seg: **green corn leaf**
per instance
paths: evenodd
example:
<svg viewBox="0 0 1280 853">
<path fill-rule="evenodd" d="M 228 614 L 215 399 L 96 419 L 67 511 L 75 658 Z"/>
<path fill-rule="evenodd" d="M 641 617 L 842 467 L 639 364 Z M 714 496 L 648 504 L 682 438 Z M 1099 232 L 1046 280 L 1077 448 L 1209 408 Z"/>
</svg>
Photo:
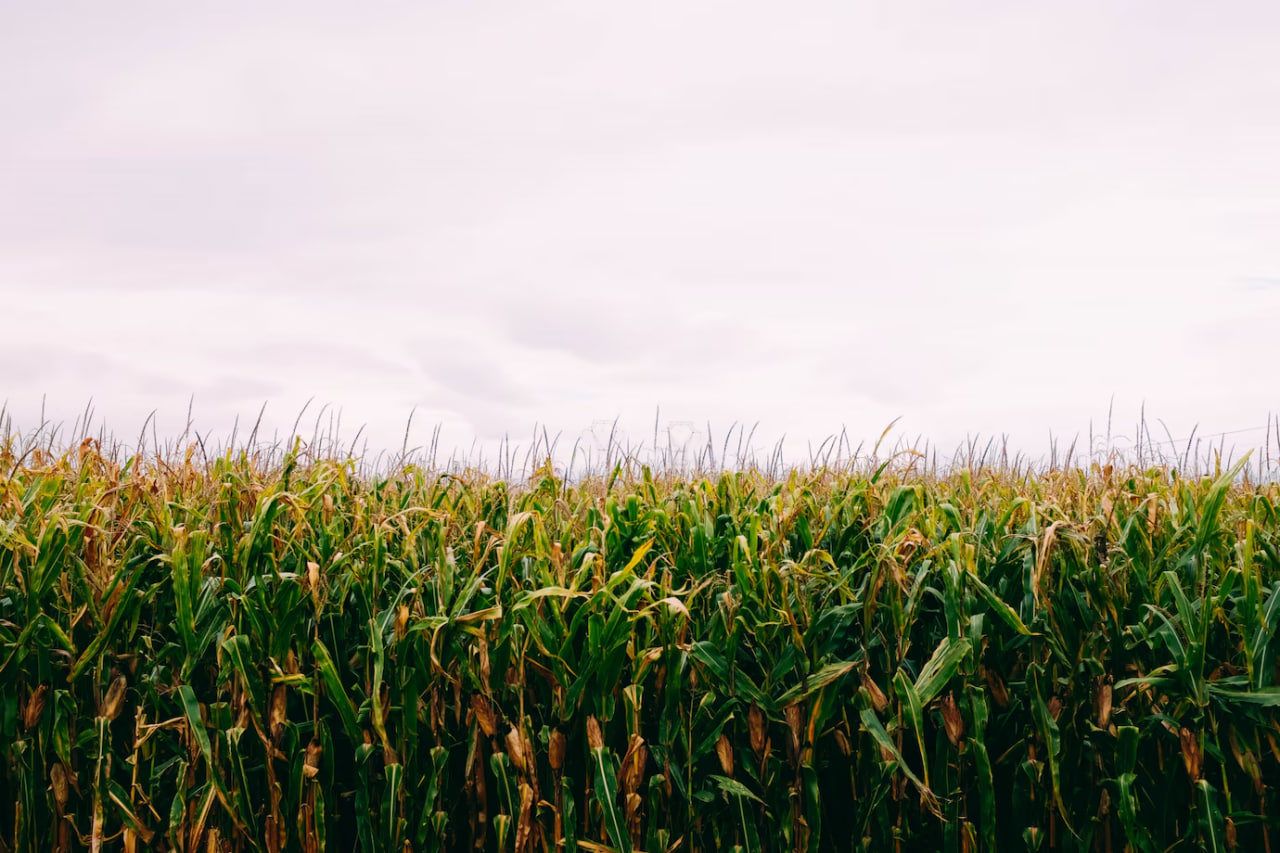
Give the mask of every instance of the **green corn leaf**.
<svg viewBox="0 0 1280 853">
<path fill-rule="evenodd" d="M 1206 780 L 1202 779 L 1196 782 L 1196 805 L 1200 830 L 1200 838 L 1204 849 L 1222 853 L 1226 850 L 1223 819 L 1217 800 L 1217 792 Z"/>
<path fill-rule="evenodd" d="M 355 708 L 347 694 L 333 660 L 324 644 L 317 638 L 312 645 L 313 656 L 328 698 L 337 711 L 345 732 L 352 742 L 361 743 L 361 733 Z"/>
<path fill-rule="evenodd" d="M 610 840 L 615 848 L 626 853 L 631 853 L 632 848 L 629 834 L 622 814 L 617 805 L 618 786 L 612 753 L 607 748 L 599 747 L 590 750 L 593 770 L 595 777 L 594 788 L 596 799 L 604 815 L 605 826 Z"/>
<path fill-rule="evenodd" d="M 864 730 L 870 734 L 877 745 L 892 755 L 897 766 L 903 773 L 916 787 L 926 802 L 936 802 L 936 799 L 928 787 L 913 772 L 907 764 L 871 708 L 865 707 L 860 712 L 860 718 Z"/>
<path fill-rule="evenodd" d="M 1034 633 L 1026 626 L 1013 608 L 998 597 L 994 591 L 973 572 L 967 572 L 965 576 L 968 582 L 997 617 L 1018 634 L 1025 636 L 1030 636 Z"/>
<path fill-rule="evenodd" d="M 574 797 L 572 787 L 572 783 L 569 777 L 564 777 L 561 781 L 561 801 L 563 836 L 563 849 L 568 853 L 574 853 L 578 848 L 576 836 L 576 826 L 577 820 Z"/>
<path fill-rule="evenodd" d="M 956 638 L 949 637 L 941 641 L 930 658 L 922 668 L 913 686 L 923 707 L 933 700 L 956 674 L 961 664 L 969 653 L 970 647 L 967 638 L 960 637 Z"/>
<path fill-rule="evenodd" d="M 806 678 L 804 682 L 793 687 L 781 694 L 777 700 L 778 705 L 783 706 L 789 705 L 801 700 L 832 684 L 841 678 L 858 664 L 853 661 L 827 664 Z M 748 695 L 759 692 L 752 690 Z"/>
<path fill-rule="evenodd" d="M 178 688 L 178 693 L 191 733 L 194 738 L 202 756 L 211 767 L 211 775 L 213 758 L 211 745 L 203 721 L 199 703 L 190 685 L 183 685 Z"/>
</svg>

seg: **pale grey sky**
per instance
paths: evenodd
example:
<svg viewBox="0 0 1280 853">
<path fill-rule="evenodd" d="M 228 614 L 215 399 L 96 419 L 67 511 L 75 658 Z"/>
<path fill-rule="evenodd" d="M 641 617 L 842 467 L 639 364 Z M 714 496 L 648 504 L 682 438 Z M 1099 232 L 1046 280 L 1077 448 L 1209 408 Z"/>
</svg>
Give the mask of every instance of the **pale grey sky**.
<svg viewBox="0 0 1280 853">
<path fill-rule="evenodd" d="M 1105 417 L 1111 397 L 1126 428 L 1142 403 L 1179 435 L 1260 426 L 1280 405 L 1275 342 L 1280 296 L 1280 5 L 1273 2 L 841 3 L 682 2 L 42 3 L 0 1 L 0 392 L 20 425 L 36 421 L 44 394 L 50 416 L 71 420 L 91 395 L 107 424 L 126 434 L 157 409 L 161 433 L 181 431 L 191 394 L 199 427 L 222 431 L 269 399 L 268 421 L 287 427 L 308 397 L 340 407 L 350 432 L 363 421 L 375 443 L 396 445 L 412 407 L 421 438 L 438 421 L 452 444 L 528 434 L 535 421 L 572 437 L 602 418 L 647 435 L 659 405 L 664 421 L 758 422 L 761 444 L 785 433 L 801 441 L 841 429 L 872 440 L 890 420 L 947 445 L 972 432 L 1010 434 L 1017 445 L 1041 451 L 1049 429 L 1068 436 Z"/>
</svg>

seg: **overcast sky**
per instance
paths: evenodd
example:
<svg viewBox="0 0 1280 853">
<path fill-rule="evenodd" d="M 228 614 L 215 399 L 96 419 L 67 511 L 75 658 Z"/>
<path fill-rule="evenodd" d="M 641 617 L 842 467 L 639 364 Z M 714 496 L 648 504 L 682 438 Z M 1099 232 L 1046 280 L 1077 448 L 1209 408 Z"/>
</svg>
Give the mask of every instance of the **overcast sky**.
<svg viewBox="0 0 1280 853">
<path fill-rule="evenodd" d="M 1032 451 L 1105 419 L 1110 399 L 1126 429 L 1142 404 L 1177 436 L 1258 427 L 1280 406 L 1280 58 L 1280 4 L 1181 2 L 782 3 L 732 2 L 309 3 L 0 3 L 0 392 L 19 426 L 35 425 L 45 394 L 48 416 L 72 420 L 91 396 L 108 426 L 126 434 L 156 409 L 161 433 L 181 431 L 191 396 L 199 428 L 220 431 L 268 401 L 268 422 L 288 427 L 308 397 L 342 410 L 347 433 L 363 422 L 375 443 L 397 445 L 411 409 L 420 435 L 439 422 L 452 443 L 528 435 L 535 422 L 572 437 L 607 419 L 648 435 L 658 406 L 662 422 L 760 422 L 760 444 L 785 433 L 800 441 L 841 429 L 872 440 L 890 420 L 946 445 L 970 433 L 1006 433 Z"/>
</svg>

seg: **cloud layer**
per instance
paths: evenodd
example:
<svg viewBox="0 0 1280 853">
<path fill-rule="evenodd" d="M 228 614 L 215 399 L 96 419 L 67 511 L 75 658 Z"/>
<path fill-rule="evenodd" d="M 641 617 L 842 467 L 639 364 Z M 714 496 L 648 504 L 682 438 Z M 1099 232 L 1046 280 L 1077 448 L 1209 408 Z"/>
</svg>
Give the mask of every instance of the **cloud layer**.
<svg viewBox="0 0 1280 853">
<path fill-rule="evenodd" d="M 647 436 L 657 407 L 674 422 L 757 423 L 762 445 L 785 433 L 800 443 L 841 429 L 872 440 L 891 419 L 947 445 L 972 432 L 1009 434 L 1016 445 L 1039 451 L 1050 430 L 1069 435 L 1104 417 L 1113 394 L 1129 420 L 1143 403 L 1179 433 L 1255 427 L 1280 403 L 1271 374 L 1280 277 L 1280 64 L 1273 60 L 1280 15 L 1274 3 L 1056 4 L 821 3 L 798 7 L 766 3 L 332 4 L 124 4 L 7 4 L 0 12 L 0 285 L 7 314 L 0 349 L 0 392 L 19 423 L 32 424 L 41 409 L 70 420 L 92 396 L 102 417 L 125 433 L 157 409 L 162 430 L 181 431 L 191 395 L 200 425 L 222 431 L 269 399 L 268 420 L 287 428 L 308 397 L 334 404 L 377 445 L 398 446 L 410 410 L 424 435 L 438 422 L 456 445 L 529 434 L 535 422 L 575 435 L 604 418 Z"/>
</svg>

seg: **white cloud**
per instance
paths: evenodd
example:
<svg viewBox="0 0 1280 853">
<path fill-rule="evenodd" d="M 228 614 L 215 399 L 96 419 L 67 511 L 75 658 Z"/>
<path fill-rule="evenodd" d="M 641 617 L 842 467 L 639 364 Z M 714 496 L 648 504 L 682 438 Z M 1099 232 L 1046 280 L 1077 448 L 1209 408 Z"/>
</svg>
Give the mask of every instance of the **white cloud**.
<svg viewBox="0 0 1280 853">
<path fill-rule="evenodd" d="M 799 444 L 841 429 L 872 440 L 891 418 L 948 446 L 972 431 L 1008 433 L 1019 446 L 1042 450 L 1048 430 L 1069 434 L 1105 417 L 1112 394 L 1129 422 L 1143 403 L 1180 433 L 1260 425 L 1278 404 L 1265 372 L 1278 290 L 1255 285 L 1280 275 L 1274 236 L 1280 228 L 1280 67 L 1272 57 L 1280 16 L 1274 4 L 1239 3 L 1227 11 L 1192 3 L 951 6 L 937 3 L 701 4 L 383 4 L 222 4 L 216 10 L 150 3 L 0 9 L 0 290 L 7 310 L 0 390 L 21 423 L 37 418 L 43 394 L 54 417 L 75 418 L 87 398 L 124 434 L 157 408 L 162 429 L 182 430 L 191 394 L 202 426 L 219 431 L 270 397 L 269 420 L 285 429 L 308 398 L 330 402 L 380 446 L 398 446 L 410 409 L 424 437 L 436 421 L 455 444 L 528 436 L 535 421 L 575 435 L 602 417 L 647 437 L 656 407 L 675 421 L 760 423 L 760 444 L 787 433 Z"/>
</svg>

